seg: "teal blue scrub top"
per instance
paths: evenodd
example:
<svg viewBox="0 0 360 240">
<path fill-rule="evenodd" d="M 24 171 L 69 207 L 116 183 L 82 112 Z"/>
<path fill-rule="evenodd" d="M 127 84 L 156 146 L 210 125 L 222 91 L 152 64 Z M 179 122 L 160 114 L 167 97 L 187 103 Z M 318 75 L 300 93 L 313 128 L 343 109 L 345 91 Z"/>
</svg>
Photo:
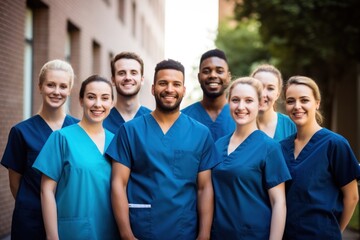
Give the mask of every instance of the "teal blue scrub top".
<svg viewBox="0 0 360 240">
<path fill-rule="evenodd" d="M 208 127 L 211 133 L 214 140 L 215 141 L 224 136 L 231 133 L 235 131 L 235 123 L 232 118 L 230 114 L 229 104 L 225 105 L 218 116 L 214 122 L 209 115 L 203 107 L 200 102 L 197 102 L 183 109 L 182 112 L 187 115 Z"/>
<path fill-rule="evenodd" d="M 110 113 L 107 117 L 103 122 L 103 125 L 106 129 L 115 134 L 120 127 L 121 125 L 125 123 L 125 121 L 121 115 L 115 107 L 113 107 L 110 112 Z M 151 110 L 141 105 L 135 116 L 133 117 L 135 118 L 151 112 Z"/>
<path fill-rule="evenodd" d="M 165 135 L 156 121 L 150 113 L 127 122 L 120 128 L 106 152 L 111 158 L 131 169 L 127 187 L 129 207 L 129 215 L 131 227 L 134 234 L 138 239 L 196 239 L 198 232 L 197 193 L 197 177 L 199 172 L 211 169 L 219 162 L 213 140 L 209 131 L 206 127 L 182 113 Z"/>
<path fill-rule="evenodd" d="M 98 149 L 96 145 L 83 129 L 77 124 L 53 132 L 41 151 L 34 164 L 33 167 L 52 179 L 58 183 L 55 196 L 57 206 L 59 239 L 119 239 L 117 227 L 113 216 L 110 197 L 111 163 Z M 106 140 L 105 141 L 105 150 L 111 141 L 114 135 L 105 129 Z"/>
<path fill-rule="evenodd" d="M 290 174 L 283 156 L 281 149 L 280 144 L 269 137 L 262 131 L 256 130 L 245 139 L 233 152 L 228 155 L 228 147 L 232 134 L 220 138 L 216 143 L 216 147 L 221 156 L 222 162 L 215 167 L 212 172 L 212 178 L 214 187 L 215 201 L 215 208 L 211 239 L 220 240 L 224 239 L 241 240 L 269 240 L 272 211 L 268 190 L 290 179 Z"/>
<path fill-rule="evenodd" d="M 284 139 L 297 132 L 296 126 L 294 123 L 288 116 L 281 113 L 277 112 L 277 116 L 278 118 L 275 133 L 273 139 L 279 142 Z"/>
</svg>

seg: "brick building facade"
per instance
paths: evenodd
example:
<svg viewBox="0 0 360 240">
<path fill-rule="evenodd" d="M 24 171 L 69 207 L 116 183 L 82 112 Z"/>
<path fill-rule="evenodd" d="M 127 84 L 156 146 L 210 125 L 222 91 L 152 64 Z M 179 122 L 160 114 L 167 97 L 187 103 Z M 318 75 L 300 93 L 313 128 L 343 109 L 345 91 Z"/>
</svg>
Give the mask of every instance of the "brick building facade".
<svg viewBox="0 0 360 240">
<path fill-rule="evenodd" d="M 90 75 L 95 73 L 110 78 L 110 59 L 121 51 L 135 51 L 145 60 L 145 83 L 141 91 L 141 103 L 153 109 L 154 103 L 150 92 L 153 70 L 156 63 L 164 58 L 164 34 L 165 0 L 36 0 L 0 0 L 0 96 L 2 100 L 0 104 L 0 156 L 2 156 L 11 126 L 35 114 L 39 110 L 41 99 L 37 87 L 39 70 L 46 61 L 57 58 L 67 60 L 72 64 L 76 76 L 74 88 L 68 106 L 70 113 L 80 119 L 81 111 L 78 101 L 78 93 L 81 81 Z M 14 202 L 9 188 L 7 168 L 0 167 L 0 239 L 10 233 L 11 219 Z"/>
</svg>

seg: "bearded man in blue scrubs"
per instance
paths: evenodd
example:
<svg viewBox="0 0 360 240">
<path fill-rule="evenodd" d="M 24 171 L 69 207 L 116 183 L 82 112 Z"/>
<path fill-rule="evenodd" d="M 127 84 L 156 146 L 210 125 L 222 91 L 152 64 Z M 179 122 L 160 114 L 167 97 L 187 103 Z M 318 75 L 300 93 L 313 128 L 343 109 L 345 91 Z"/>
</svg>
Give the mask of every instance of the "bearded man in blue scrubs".
<svg viewBox="0 0 360 240">
<path fill-rule="evenodd" d="M 214 198 L 211 176 L 211 169 L 218 164 L 218 159 L 212 136 L 208 128 L 179 111 L 180 104 L 185 93 L 184 78 L 184 68 L 182 64 L 170 59 L 158 63 L 155 70 L 152 92 L 156 101 L 156 109 L 152 112 L 139 117 L 122 125 L 105 153 L 113 159 L 112 170 L 112 203 L 114 213 L 122 239 L 209 239 L 213 216 Z"/>
</svg>

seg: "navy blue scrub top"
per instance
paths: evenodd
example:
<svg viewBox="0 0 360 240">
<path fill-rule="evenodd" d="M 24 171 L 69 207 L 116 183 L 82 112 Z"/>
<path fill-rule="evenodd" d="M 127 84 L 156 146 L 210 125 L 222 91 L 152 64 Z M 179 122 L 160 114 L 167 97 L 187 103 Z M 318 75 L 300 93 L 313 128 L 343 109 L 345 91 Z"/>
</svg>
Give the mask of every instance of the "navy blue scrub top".
<svg viewBox="0 0 360 240">
<path fill-rule="evenodd" d="M 292 177 L 292 179 L 286 183 L 287 209 L 287 215 L 284 239 L 341 239 L 341 234 L 339 226 L 340 219 L 343 209 L 343 200 L 341 188 L 355 179 L 360 179 L 360 170 L 358 162 L 347 140 L 343 137 L 327 129 L 323 128 L 314 134 L 310 140 L 302 150 L 296 159 L 294 157 L 294 141 L 297 135 L 295 134 L 280 142 L 282 146 L 283 153 Z"/>
</svg>

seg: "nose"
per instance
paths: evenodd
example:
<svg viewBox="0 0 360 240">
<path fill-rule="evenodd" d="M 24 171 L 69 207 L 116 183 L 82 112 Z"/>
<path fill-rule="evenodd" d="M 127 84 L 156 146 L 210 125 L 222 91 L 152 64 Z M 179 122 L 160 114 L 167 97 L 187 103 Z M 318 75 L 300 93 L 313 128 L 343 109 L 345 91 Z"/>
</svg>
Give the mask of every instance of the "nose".
<svg viewBox="0 0 360 240">
<path fill-rule="evenodd" d="M 100 98 L 96 98 L 94 105 L 96 107 L 100 107 L 101 105 L 101 99 Z"/>
<path fill-rule="evenodd" d="M 245 107 L 244 102 L 245 101 L 239 101 L 237 108 L 238 109 L 244 109 L 244 105 Z"/>
<path fill-rule="evenodd" d="M 54 94 L 58 95 L 60 92 L 60 87 L 58 86 L 56 86 L 54 90 Z"/>
<path fill-rule="evenodd" d="M 294 107 L 295 109 L 299 109 L 301 106 L 300 101 L 295 101 Z"/>
<path fill-rule="evenodd" d="M 172 92 L 174 90 L 174 86 L 172 84 L 168 84 L 166 88 L 167 93 L 168 92 Z"/>
</svg>

